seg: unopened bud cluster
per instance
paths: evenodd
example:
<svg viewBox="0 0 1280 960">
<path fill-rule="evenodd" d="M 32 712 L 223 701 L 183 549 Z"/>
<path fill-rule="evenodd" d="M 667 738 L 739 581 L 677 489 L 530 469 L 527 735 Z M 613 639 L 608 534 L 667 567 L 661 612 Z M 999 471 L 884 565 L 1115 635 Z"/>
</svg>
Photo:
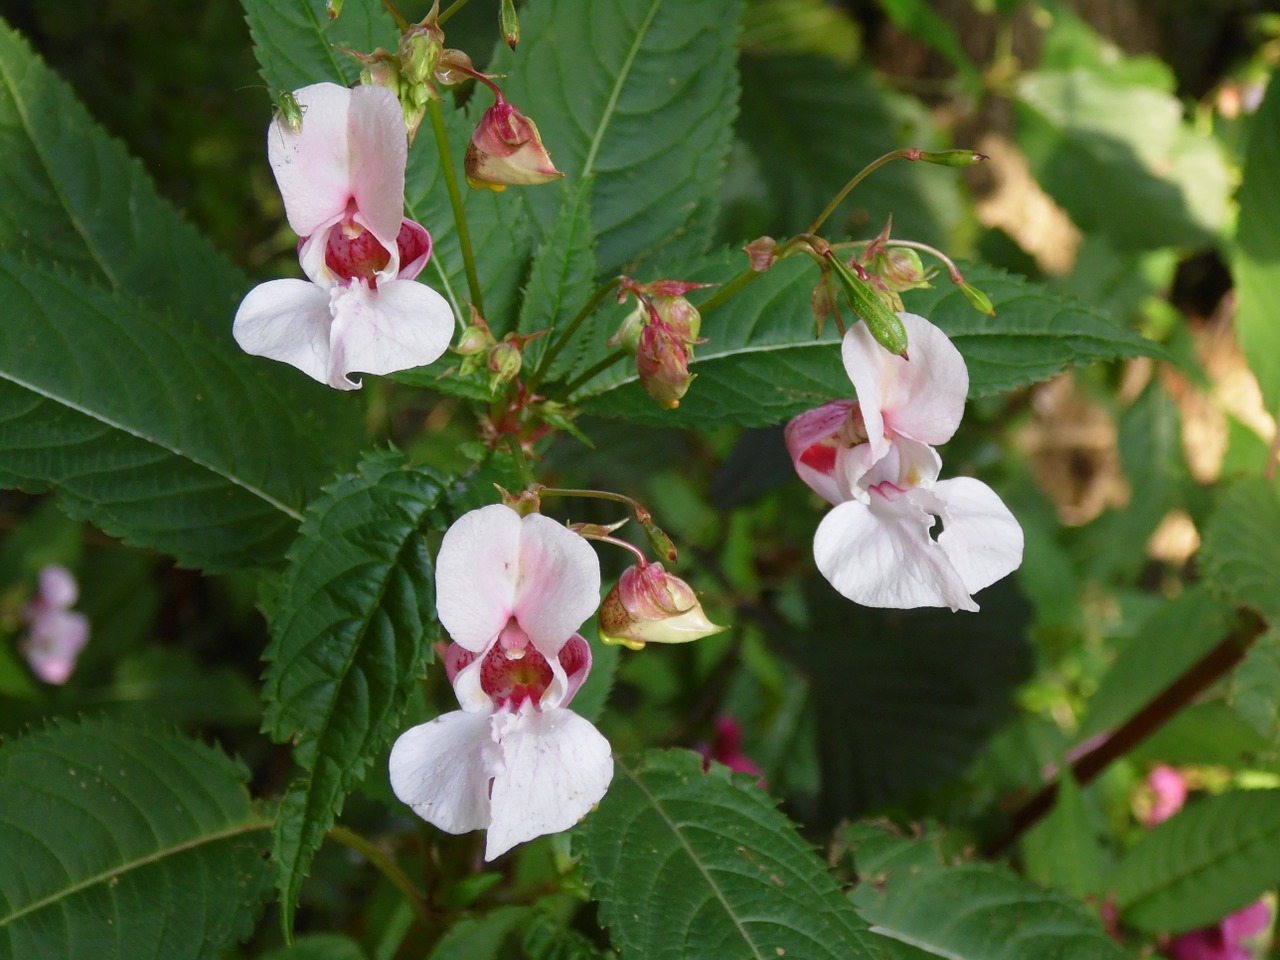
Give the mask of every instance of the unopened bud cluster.
<svg viewBox="0 0 1280 960">
<path fill-rule="evenodd" d="M 630 294 L 636 297 L 638 307 L 625 319 L 608 344 L 635 353 L 637 374 L 644 389 L 658 404 L 668 409 L 676 409 L 696 375 L 689 372 L 694 346 L 700 342 L 701 315 L 698 310 L 683 294 L 707 285 L 682 281 L 661 280 L 639 285 L 627 279 L 619 289 L 620 303 Z"/>
</svg>

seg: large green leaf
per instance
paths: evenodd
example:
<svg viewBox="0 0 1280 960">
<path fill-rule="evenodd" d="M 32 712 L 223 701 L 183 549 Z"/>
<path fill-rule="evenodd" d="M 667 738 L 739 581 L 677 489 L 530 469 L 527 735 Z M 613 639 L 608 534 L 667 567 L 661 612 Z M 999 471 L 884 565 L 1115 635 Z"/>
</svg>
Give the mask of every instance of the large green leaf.
<svg viewBox="0 0 1280 960">
<path fill-rule="evenodd" d="M 18 441 L 6 459 L 10 480 L 28 489 L 61 488 L 73 509 L 134 541 L 177 552 L 188 562 L 219 566 L 276 559 L 302 507 L 357 442 L 360 426 L 356 408 L 295 371 L 241 355 L 229 337 L 231 317 L 249 282 L 161 199 L 136 163 L 95 125 L 70 91 L 7 27 L 0 23 L 0 179 L 6 199 L 0 220 L 5 339 L 0 351 L 7 437 Z M 187 523 L 212 533 L 208 543 L 174 536 Z M 248 557 L 233 556 L 241 539 Z"/>
<path fill-rule="evenodd" d="M 1207 244 L 1225 227 L 1229 216 L 1230 175 L 1222 151 L 1215 141 L 1183 122 L 1181 103 L 1170 94 L 1155 88 L 1127 83 L 1085 68 L 1031 72 L 1022 77 L 1018 85 L 1020 124 L 1019 139 L 1039 183 L 1064 208 L 1081 230 L 1106 234 L 1119 250 Z"/>
<path fill-rule="evenodd" d="M 936 5 L 923 0 L 879 0 L 879 5 L 897 27 L 923 41 L 943 56 L 956 67 L 971 94 L 980 95 L 984 84 L 976 66 L 967 54 L 951 23 L 935 9 Z"/>
<path fill-rule="evenodd" d="M 706 248 L 717 215 L 719 184 L 729 149 L 738 96 L 735 39 L 741 12 L 740 0 L 596 0 L 585 6 L 575 0 L 545 0 L 529 6 L 521 18 L 522 40 L 514 53 L 500 48 L 491 68 L 509 75 L 503 86 L 509 100 L 536 121 L 554 162 L 571 183 L 594 176 L 590 207 L 599 238 L 596 256 L 603 270 L 612 272 L 640 259 L 657 258 L 669 265 Z M 559 191 L 535 188 L 526 192 L 529 207 L 543 232 L 548 232 L 559 205 Z"/>
<path fill-rule="evenodd" d="M 1276 82 L 1277 72 L 1273 73 L 1262 103 L 1251 120 L 1250 137 L 1244 164 L 1244 176 L 1238 194 L 1239 214 L 1236 250 L 1233 265 L 1238 300 L 1235 319 L 1236 329 L 1250 366 L 1258 379 L 1267 409 L 1274 412 L 1280 405 L 1280 325 L 1274 321 L 1280 314 L 1280 236 L 1274 227 L 1280 217 L 1280 82 Z"/>
<path fill-rule="evenodd" d="M 836 880 L 764 792 L 743 775 L 732 780 L 723 766 L 703 774 L 701 757 L 688 751 L 649 751 L 637 761 L 616 760 L 615 779 L 600 806 L 576 829 L 574 845 L 584 858 L 585 875 L 600 906 L 600 917 L 622 957 L 650 960 L 735 957 L 771 960 L 784 955 L 812 960 L 856 960 L 875 956 L 864 943 L 865 925 L 841 895 Z"/>
<path fill-rule="evenodd" d="M 754 427 L 775 423 L 832 399 L 851 396 L 852 389 L 841 362 L 836 331 L 829 325 L 822 339 L 815 338 L 809 296 L 818 272 L 804 257 L 781 262 L 704 319 L 701 335 L 709 341 L 697 347 L 691 368 L 698 376 L 677 412 L 659 409 L 640 388 L 633 363 L 618 363 L 593 379 L 575 394 L 589 412 L 658 424 L 709 427 L 731 422 Z M 1162 355 L 1161 349 L 1132 330 L 1119 326 L 1081 302 L 1061 297 L 1030 281 L 987 267 L 965 267 L 966 277 L 990 296 L 998 312 L 995 318 L 976 312 L 959 291 L 943 279 L 936 289 L 913 291 L 904 298 L 908 310 L 924 315 L 946 332 L 966 359 L 970 377 L 970 398 L 998 393 L 1049 378 L 1069 365 L 1123 356 Z M 725 281 L 746 258 L 726 254 L 691 272 L 691 279 Z"/>
<path fill-rule="evenodd" d="M 64 271 L 31 264 L 0 253 L 0 300 L 6 307 L 0 335 L 0 485 L 32 492 L 57 490 L 64 510 L 130 542 L 171 553 L 180 563 L 213 571 L 280 560 L 326 463 L 319 453 L 325 424 L 279 387 L 264 365 L 200 336 L 187 320 L 98 287 Z"/>
<path fill-rule="evenodd" d="M 786 657 L 800 667 L 811 682 L 823 786 L 820 813 L 828 824 L 889 804 L 906 802 L 919 790 L 940 785 L 962 773 L 998 725 L 1013 712 L 1012 690 L 1030 674 L 1030 653 L 1023 635 L 1030 612 L 1011 578 L 976 595 L 982 612 L 959 614 L 944 610 L 879 610 L 851 604 L 820 580 L 808 593 L 809 617 L 804 629 L 781 625 L 770 639 Z"/>
<path fill-rule="evenodd" d="M 917 949 L 902 956 L 969 960 L 1123 960 L 1127 956 L 1081 904 L 1060 892 L 1042 889 L 1015 875 L 1004 865 L 984 863 L 944 864 L 935 836 L 918 841 L 901 837 L 876 824 L 856 824 L 847 831 L 860 881 L 851 896 L 860 913 L 872 923 L 874 932 Z"/>
<path fill-rule="evenodd" d="M 254 50 L 263 79 L 273 91 L 290 90 L 321 81 L 349 84 L 358 79 L 360 64 L 339 48 L 368 53 L 381 46 L 395 50 L 398 38 L 392 19 L 378 0 L 345 0 L 340 18 L 331 22 L 327 16 L 325 0 L 241 0 L 254 43 Z"/>
<path fill-rule="evenodd" d="M 1233 605 L 1213 596 L 1206 588 L 1197 585 L 1168 603 L 1158 606 L 1142 625 L 1138 633 L 1122 648 L 1089 702 L 1088 712 L 1076 738 L 1081 742 L 1120 726 L 1221 641 L 1232 625 Z"/>
<path fill-rule="evenodd" d="M 8 741 L 0 750 L 0 949 L 3 957 L 99 960 L 104 957 L 218 958 L 229 945 L 249 932 L 270 879 L 262 857 L 270 821 L 256 813 L 245 788 L 247 770 L 218 751 L 174 733 L 98 720 L 61 724 Z"/>
<path fill-rule="evenodd" d="M 864 165 L 899 146 L 938 150 L 946 146 L 928 112 L 919 102 L 885 87 L 867 69 L 844 67 L 822 58 L 744 58 L 742 64 L 742 114 L 737 130 L 766 188 L 769 208 L 752 216 L 761 192 L 753 186 L 748 195 L 729 197 L 726 227 L 751 234 L 789 235 L 804 230 L 841 188 Z M 946 246 L 951 243 L 964 211 L 957 172 L 929 164 L 898 161 L 877 172 L 846 201 L 824 227 L 826 236 L 874 236 L 892 214 L 895 235 Z"/>
<path fill-rule="evenodd" d="M 402 454 L 381 452 L 366 455 L 357 474 L 341 477 L 310 506 L 298 540 L 292 548 L 265 656 L 264 696 L 267 706 L 263 728 L 279 742 L 294 742 L 294 757 L 308 774 L 289 789 L 277 816 L 274 851 L 286 929 L 312 857 L 349 793 L 398 729 L 408 699 L 431 657 L 430 644 L 436 637 L 432 568 L 423 536 L 443 491 L 442 477 L 425 468 L 409 468 Z"/>
<path fill-rule="evenodd" d="M 1274 486 L 1259 478 L 1244 478 L 1220 495 L 1217 506 L 1206 527 L 1199 561 L 1208 582 L 1237 602 L 1254 607 L 1272 623 L 1280 623 L 1280 496 Z"/>
<path fill-rule="evenodd" d="M 1252 790 L 1227 793 L 1194 802 L 1147 834 L 1120 862 L 1111 878 L 1112 892 L 1124 922 L 1143 930 L 1177 933 L 1206 926 L 1243 907 L 1280 882 L 1280 860 L 1275 856 L 1280 840 L 1280 790 Z"/>
</svg>

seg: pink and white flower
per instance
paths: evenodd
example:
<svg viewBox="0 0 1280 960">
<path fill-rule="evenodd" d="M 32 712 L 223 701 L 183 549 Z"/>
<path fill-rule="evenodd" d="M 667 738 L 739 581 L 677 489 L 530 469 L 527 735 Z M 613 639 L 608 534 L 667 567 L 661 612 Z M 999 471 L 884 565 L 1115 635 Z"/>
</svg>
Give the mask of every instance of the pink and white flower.
<svg viewBox="0 0 1280 960">
<path fill-rule="evenodd" d="M 88 619 L 82 614 L 71 610 L 78 598 L 78 585 L 74 576 L 61 565 L 48 565 L 40 570 L 38 595 L 22 610 L 22 617 L 30 627 L 21 645 L 21 650 L 33 672 L 46 684 L 65 684 L 73 672 L 79 654 L 89 639 L 90 627 Z"/>
<path fill-rule="evenodd" d="M 446 668 L 461 708 L 404 732 L 393 747 L 389 775 L 396 795 L 427 821 L 452 834 L 487 828 L 485 860 L 492 860 L 518 843 L 573 827 L 602 798 L 613 776 L 609 743 L 590 723 L 566 707 L 589 673 L 591 658 L 589 644 L 576 632 L 599 603 L 600 576 L 598 559 L 586 541 L 544 515 L 522 517 L 505 505 L 493 505 L 465 514 L 446 532 L 437 561 L 437 612 L 453 640 L 445 655 Z"/>
<path fill-rule="evenodd" d="M 268 130 L 268 153 L 291 227 L 300 235 L 299 259 L 309 280 L 283 279 L 262 284 L 250 291 L 238 309 L 232 332 L 245 352 L 289 363 L 313 378 L 338 389 L 359 389 L 352 372 L 383 374 L 431 363 L 445 351 L 454 331 L 454 316 L 447 302 L 434 290 L 414 281 L 429 259 L 432 241 L 425 228 L 403 216 L 407 140 L 402 112 L 396 96 L 386 88 L 366 85 L 352 89 L 321 82 L 294 92 L 304 120 L 296 131 L 280 116 Z"/>
<path fill-rule="evenodd" d="M 972 478 L 937 480 L 942 461 L 932 446 L 950 440 L 961 420 L 969 381 L 963 358 L 942 331 L 920 316 L 900 313 L 910 344 L 910 361 L 880 347 L 863 324 L 854 325 L 844 336 L 841 356 L 859 399 L 832 402 L 794 418 L 786 429 L 786 442 L 798 475 L 816 492 L 834 506 L 815 534 L 814 557 L 821 572 L 844 597 L 869 606 L 905 608 L 936 606 L 977 611 L 971 595 L 1013 571 L 1021 562 L 1023 535 L 1016 520 L 991 488 Z"/>
</svg>

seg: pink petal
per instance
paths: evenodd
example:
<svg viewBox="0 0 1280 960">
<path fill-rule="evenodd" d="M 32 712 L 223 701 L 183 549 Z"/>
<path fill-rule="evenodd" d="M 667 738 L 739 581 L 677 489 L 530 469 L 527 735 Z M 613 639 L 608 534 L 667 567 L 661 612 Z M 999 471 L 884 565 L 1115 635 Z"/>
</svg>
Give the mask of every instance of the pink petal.
<svg viewBox="0 0 1280 960">
<path fill-rule="evenodd" d="M 289 363 L 316 380 L 326 384 L 329 376 L 331 314 L 329 307 L 329 295 L 325 288 L 303 280 L 283 279 L 261 284 L 250 291 L 238 308 L 233 326 L 233 334 L 238 344 L 247 353 Z M 343 389 L 354 389 L 355 385 L 346 385 Z"/>
<path fill-rule="evenodd" d="M 801 480 L 825 500 L 834 505 L 849 499 L 842 492 L 834 476 L 837 448 L 836 443 L 824 443 L 834 437 L 854 405 L 853 400 L 838 400 L 805 412 L 790 421 L 785 429 L 785 441 L 795 469 Z"/>
<path fill-rule="evenodd" d="M 64 684 L 74 670 L 78 656 L 89 639 L 90 627 L 88 619 L 80 613 L 37 606 L 31 619 L 30 630 L 22 644 L 22 651 L 34 673 L 46 684 Z"/>
<path fill-rule="evenodd" d="M 524 518 L 520 546 L 519 577 L 516 584 L 515 611 L 518 622 L 528 634 L 531 641 L 549 660 L 557 656 L 561 648 L 596 609 L 600 601 L 600 568 L 596 553 L 584 539 L 548 517 L 534 514 Z"/>
<path fill-rule="evenodd" d="M 887 481 L 903 489 L 933 485 L 941 468 L 941 458 L 932 447 L 903 436 L 895 436 L 888 442 L 886 451 L 878 460 L 872 461 L 873 452 L 870 443 L 840 451 L 837 460 L 835 478 L 842 490 L 848 489 L 851 495 L 847 498 L 868 501 L 867 488 Z"/>
<path fill-rule="evenodd" d="M 400 263 L 397 279 L 408 280 L 416 278 L 429 260 L 432 250 L 432 240 L 427 230 L 414 221 L 404 217 L 397 239 L 397 245 Z"/>
<path fill-rule="evenodd" d="M 938 482 L 929 492 L 937 498 L 943 529 L 936 540 L 962 579 L 968 592 L 975 593 L 1016 570 L 1021 563 L 1024 539 L 1022 530 L 1016 519 L 991 488 L 976 479 L 961 477 Z"/>
<path fill-rule="evenodd" d="M 327 288 L 340 280 L 326 265 L 326 254 L 330 235 L 333 229 L 339 229 L 346 213 L 340 213 L 318 225 L 311 234 L 300 242 L 298 250 L 300 265 L 308 278 L 313 282 Z"/>
<path fill-rule="evenodd" d="M 350 186 L 359 214 L 357 218 L 390 250 L 394 251 L 404 212 L 404 188 L 407 157 L 407 135 L 403 112 L 399 100 L 391 90 L 378 85 L 361 85 L 351 91 L 349 122 Z"/>
<path fill-rule="evenodd" d="M 908 337 L 908 361 L 894 355 L 876 342 L 864 323 L 855 324 L 846 334 L 842 346 L 844 364 L 857 393 L 867 430 L 877 456 L 883 455 L 881 444 L 876 441 L 885 431 L 906 436 L 930 445 L 945 443 L 953 434 L 961 421 L 968 388 L 968 376 L 963 357 L 941 330 L 923 318 L 910 313 L 899 313 Z"/>
<path fill-rule="evenodd" d="M 445 533 L 436 564 L 437 611 L 440 621 L 456 644 L 476 654 L 484 653 L 515 610 L 516 579 L 520 571 L 521 518 L 513 509 L 501 504 L 494 504 L 464 514 Z"/>
<path fill-rule="evenodd" d="M 561 648 L 558 656 L 547 661 L 552 668 L 554 679 L 541 698 L 539 706 L 544 710 L 567 706 L 579 690 L 589 674 L 592 662 L 590 646 L 580 634 L 574 633 Z"/>
<path fill-rule="evenodd" d="M 870 506 L 854 500 L 836 506 L 821 522 L 814 539 L 814 556 L 819 569 L 837 591 L 849 599 L 867 606 L 897 608 L 939 607 L 978 610 L 961 579 L 937 543 L 931 539 L 929 531 L 936 520 L 911 496 L 920 491 L 908 491 L 892 503 L 880 494 L 872 492 Z"/>
<path fill-rule="evenodd" d="M 1234 942 L 1255 937 L 1263 933 L 1270 927 L 1272 919 L 1271 908 L 1265 900 L 1259 900 L 1228 916 L 1221 921 L 1224 938 L 1230 942 Z"/>
<path fill-rule="evenodd" d="M 301 237 L 308 237 L 327 222 L 344 214 L 353 196 L 349 136 L 352 90 L 332 83 L 317 83 L 293 92 L 303 113 L 301 130 L 293 132 L 282 117 L 277 117 L 268 129 L 268 157 L 282 195 L 290 226 Z M 403 188 L 403 162 L 401 168 L 401 192 Z M 397 209 L 396 224 L 403 212 Z"/>
<path fill-rule="evenodd" d="M 331 293 L 331 309 L 334 317 L 330 335 L 330 359 L 328 383 L 341 389 L 354 389 L 360 384 L 350 378 L 353 372 L 384 374 L 426 365 L 437 359 L 447 349 L 455 328 L 453 313 L 447 302 L 431 288 L 417 282 L 392 280 L 371 288 L 358 280 L 345 287 L 333 287 Z"/>
<path fill-rule="evenodd" d="M 39 600 L 49 607 L 67 609 L 77 602 L 79 589 L 76 579 L 72 573 L 61 565 L 50 564 L 43 567 L 39 572 Z"/>
<path fill-rule="evenodd" d="M 612 779 L 613 767 L 609 743 L 591 724 L 571 711 L 527 709 L 519 713 L 495 716 L 504 770 L 494 778 L 491 800 L 491 819 L 486 843 L 485 860 L 491 861 L 515 845 L 543 835 L 559 833 L 575 825 L 602 799 Z"/>
</svg>

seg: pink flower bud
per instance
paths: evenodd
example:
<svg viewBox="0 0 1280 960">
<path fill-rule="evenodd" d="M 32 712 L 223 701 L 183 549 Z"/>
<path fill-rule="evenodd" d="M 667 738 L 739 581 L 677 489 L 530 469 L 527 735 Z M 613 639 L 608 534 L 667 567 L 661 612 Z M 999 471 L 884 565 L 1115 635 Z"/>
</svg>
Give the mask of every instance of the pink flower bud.
<svg viewBox="0 0 1280 960">
<path fill-rule="evenodd" d="M 536 125 L 516 108 L 501 98 L 484 115 L 473 134 L 465 155 L 464 164 L 467 181 L 474 188 L 488 188 L 499 192 L 507 185 L 535 185 L 549 182 L 563 176 L 554 166 L 540 138 Z"/>
<path fill-rule="evenodd" d="M 688 366 L 691 352 L 684 339 L 663 322 L 650 322 L 641 330 L 636 357 L 638 374 L 645 391 L 661 406 L 670 410 L 678 407 L 695 375 L 689 373 Z"/>
<path fill-rule="evenodd" d="M 763 236 L 750 242 L 742 248 L 749 256 L 751 270 L 757 273 L 765 272 L 773 266 L 777 258 L 775 254 L 777 243 L 771 236 Z"/>
<path fill-rule="evenodd" d="M 633 650 L 642 649 L 646 643 L 684 643 L 720 632 L 726 628 L 714 624 L 707 618 L 694 592 L 682 579 L 666 573 L 660 562 L 628 567 L 601 604 L 598 621 L 599 636 L 603 643 L 624 645 Z"/>
<path fill-rule="evenodd" d="M 683 340 L 688 347 L 698 342 L 701 320 L 700 314 L 696 307 L 683 296 L 675 296 L 659 296 L 654 298 L 653 304 L 661 320 L 669 326 L 673 332 Z"/>
<path fill-rule="evenodd" d="M 66 682 L 75 668 L 78 655 L 89 639 L 90 628 L 88 619 L 82 614 L 68 610 L 78 599 L 78 586 L 73 575 L 62 566 L 48 565 L 41 570 L 39 576 L 39 593 L 23 610 L 22 615 L 30 628 L 20 647 L 32 670 L 43 682 L 60 685 Z"/>
</svg>

